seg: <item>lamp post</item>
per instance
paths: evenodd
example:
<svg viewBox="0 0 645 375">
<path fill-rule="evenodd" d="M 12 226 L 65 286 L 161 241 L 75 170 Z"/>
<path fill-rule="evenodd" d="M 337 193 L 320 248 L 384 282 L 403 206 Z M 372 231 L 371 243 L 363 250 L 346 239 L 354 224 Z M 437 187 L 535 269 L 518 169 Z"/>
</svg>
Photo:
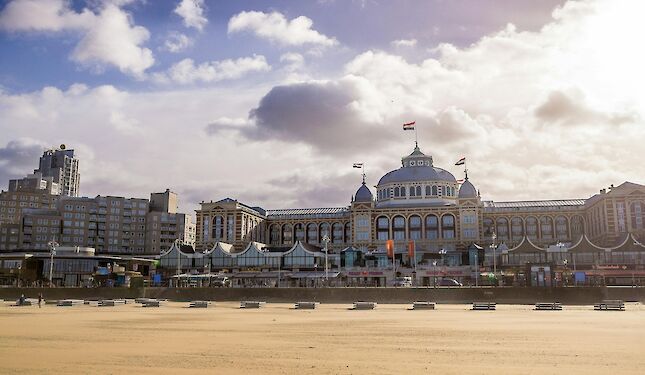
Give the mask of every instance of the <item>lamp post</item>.
<svg viewBox="0 0 645 375">
<path fill-rule="evenodd" d="M 436 264 L 437 266 L 437 261 L 435 260 L 432 262 L 433 266 L 434 273 L 433 282 L 433 286 L 436 290 L 437 284 L 437 278 L 436 280 L 437 269 Z"/>
<path fill-rule="evenodd" d="M 330 242 L 330 238 L 327 233 L 325 233 L 322 239 L 323 245 L 324 243 L 325 261 L 325 281 L 327 285 L 326 285 L 327 287 L 329 283 L 328 278 L 328 243 Z"/>
<path fill-rule="evenodd" d="M 56 249 L 59 245 L 56 241 L 55 239 L 48 243 L 48 245 L 50 249 L 50 260 L 49 281 L 49 286 L 52 287 L 53 269 L 53 264 L 54 256 L 56 253 Z"/>
<path fill-rule="evenodd" d="M 496 262 L 496 250 L 497 246 L 496 241 L 497 236 L 495 232 L 493 232 L 492 237 L 492 243 L 490 246 L 491 250 L 492 248 L 493 256 L 493 272 L 495 279 L 495 281 L 497 281 Z M 497 284 L 497 282 L 494 283 Z"/>
<path fill-rule="evenodd" d="M 441 249 L 440 249 L 439 253 L 441 256 L 441 260 L 442 266 L 446 267 L 445 266 L 445 262 L 444 257 L 447 252 L 447 250 L 443 248 Z M 436 280 L 435 278 L 435 282 L 436 284 Z M 436 275 L 435 276 L 436 278 Z"/>
<path fill-rule="evenodd" d="M 177 282 L 176 287 L 179 287 L 181 270 L 181 256 L 180 247 L 182 243 L 183 242 L 179 239 L 174 240 L 174 245 L 176 249 L 177 253 L 177 270 L 176 268 Z"/>
<path fill-rule="evenodd" d="M 568 286 L 568 284 L 566 276 L 565 276 L 568 270 L 567 266 L 568 264 L 568 260 L 566 259 L 563 260 L 563 266 L 564 264 L 565 271 L 562 278 L 563 278 L 563 282 L 564 286 Z"/>
</svg>

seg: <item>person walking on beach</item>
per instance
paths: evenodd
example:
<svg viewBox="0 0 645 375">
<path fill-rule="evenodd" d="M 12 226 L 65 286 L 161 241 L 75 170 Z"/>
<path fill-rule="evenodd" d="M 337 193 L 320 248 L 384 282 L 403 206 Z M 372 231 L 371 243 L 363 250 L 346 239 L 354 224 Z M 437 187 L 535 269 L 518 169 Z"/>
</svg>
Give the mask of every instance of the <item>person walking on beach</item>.
<svg viewBox="0 0 645 375">
<path fill-rule="evenodd" d="M 42 304 L 43 297 L 42 293 L 39 293 L 38 298 L 38 307 L 41 308 L 41 304 Z"/>
</svg>

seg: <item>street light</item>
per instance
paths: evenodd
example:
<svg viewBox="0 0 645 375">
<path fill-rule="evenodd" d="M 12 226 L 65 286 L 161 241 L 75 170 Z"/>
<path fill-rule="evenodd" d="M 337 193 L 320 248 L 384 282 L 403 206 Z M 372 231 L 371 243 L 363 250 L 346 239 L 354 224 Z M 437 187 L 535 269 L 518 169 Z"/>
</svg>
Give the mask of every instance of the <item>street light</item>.
<svg viewBox="0 0 645 375">
<path fill-rule="evenodd" d="M 433 283 L 433 287 L 436 288 L 437 286 L 437 278 L 436 280 L 437 274 L 437 269 L 436 264 L 437 266 L 437 261 L 435 260 L 432 262 L 434 271 Z"/>
<path fill-rule="evenodd" d="M 325 259 L 325 278 L 327 287 L 329 283 L 328 278 L 328 244 L 331 240 L 327 233 L 325 231 L 324 237 L 323 235 L 322 241 L 324 245 Z"/>
<path fill-rule="evenodd" d="M 496 240 L 497 236 L 495 232 L 493 232 L 492 237 L 492 243 L 490 246 L 493 252 L 493 260 L 494 272 L 495 280 L 497 280 L 496 265 L 496 247 L 497 249 Z"/>
<path fill-rule="evenodd" d="M 56 253 L 56 249 L 59 245 L 56 241 L 55 239 L 47 243 L 50 249 L 50 261 L 49 282 L 49 286 L 52 287 L 53 267 L 53 260 L 54 256 Z"/>
<path fill-rule="evenodd" d="M 442 266 L 446 267 L 445 266 L 444 256 L 447 252 L 447 250 L 443 248 L 441 249 L 440 249 L 439 253 L 441 256 L 441 260 Z M 435 273 L 435 285 L 436 283 L 436 271 Z M 436 264 L 436 261 L 435 262 Z"/>
</svg>

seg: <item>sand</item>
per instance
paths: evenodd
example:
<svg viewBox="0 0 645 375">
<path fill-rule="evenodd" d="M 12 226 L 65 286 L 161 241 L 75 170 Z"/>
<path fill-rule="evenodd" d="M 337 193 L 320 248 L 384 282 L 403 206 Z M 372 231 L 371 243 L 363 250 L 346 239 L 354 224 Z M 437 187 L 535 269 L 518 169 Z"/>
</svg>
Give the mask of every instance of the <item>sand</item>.
<svg viewBox="0 0 645 375">
<path fill-rule="evenodd" d="M 206 309 L 187 309 L 187 303 L 169 303 L 159 308 L 143 308 L 136 305 L 109 307 L 76 306 L 12 307 L 6 302 L 0 304 L 0 374 L 107 374 L 130 373 L 150 374 L 237 373 L 273 374 L 421 374 L 643 374 L 645 370 L 645 306 L 628 303 L 626 312 L 597 312 L 590 306 L 565 307 L 565 311 L 532 311 L 532 306 L 498 305 L 498 311 L 470 311 L 467 305 L 438 305 L 435 311 L 408 311 L 409 305 L 380 305 L 373 311 L 350 311 L 347 305 L 321 305 L 314 311 L 294 310 L 291 304 L 268 304 L 259 310 L 241 310 L 238 303 L 219 303 Z"/>
</svg>

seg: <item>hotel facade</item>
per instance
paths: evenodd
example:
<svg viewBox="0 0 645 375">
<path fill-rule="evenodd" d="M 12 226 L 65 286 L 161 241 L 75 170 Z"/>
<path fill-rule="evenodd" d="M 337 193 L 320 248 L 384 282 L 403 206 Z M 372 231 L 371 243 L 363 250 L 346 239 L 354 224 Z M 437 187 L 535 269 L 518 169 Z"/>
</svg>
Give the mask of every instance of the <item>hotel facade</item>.
<svg viewBox="0 0 645 375">
<path fill-rule="evenodd" d="M 593 274 L 601 275 L 604 283 L 609 270 L 618 269 L 617 277 L 630 277 L 635 282 L 644 275 L 645 248 L 641 243 L 645 238 L 645 186 L 629 182 L 601 190 L 592 197 L 576 199 L 498 202 L 483 199 L 474 182 L 467 177 L 460 182 L 448 171 L 435 165 L 433 157 L 425 154 L 416 145 L 412 153 L 401 159 L 401 166 L 383 175 L 372 191 L 364 180 L 346 207 L 263 210 L 229 198 L 213 202 L 202 202 L 196 213 L 195 253 L 212 255 L 215 248 L 225 248 L 227 254 L 234 257 L 247 251 L 251 247 L 267 254 L 285 252 L 299 244 L 319 250 L 327 246 L 337 268 L 344 267 L 345 277 L 355 276 L 368 282 L 379 267 L 384 275 L 374 275 L 380 284 L 392 282 L 393 278 L 411 273 L 419 284 L 432 283 L 437 276 L 449 276 L 467 282 L 482 272 L 497 271 L 497 278 L 522 275 L 526 284 L 532 280 L 554 283 L 568 277 L 575 281 L 589 282 Z M 210 266 L 224 271 L 267 270 L 276 268 L 266 264 L 218 266 L 223 263 L 211 259 Z M 388 242 L 393 244 L 397 269 L 396 273 L 386 250 Z M 573 275 L 579 269 L 588 269 L 587 275 Z M 304 269 L 321 270 L 318 262 Z M 537 265 L 535 275 L 531 274 L 531 265 Z"/>
</svg>

